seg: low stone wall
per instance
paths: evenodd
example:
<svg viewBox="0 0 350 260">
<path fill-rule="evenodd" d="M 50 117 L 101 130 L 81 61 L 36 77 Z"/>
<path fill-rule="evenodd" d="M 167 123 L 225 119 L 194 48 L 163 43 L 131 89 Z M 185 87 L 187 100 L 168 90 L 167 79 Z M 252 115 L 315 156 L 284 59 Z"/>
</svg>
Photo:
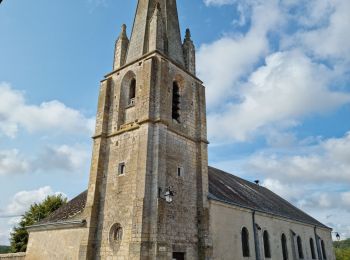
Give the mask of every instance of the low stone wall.
<svg viewBox="0 0 350 260">
<path fill-rule="evenodd" d="M 0 260 L 24 260 L 26 255 L 26 253 L 16 253 L 12 254 L 0 254 Z"/>
</svg>

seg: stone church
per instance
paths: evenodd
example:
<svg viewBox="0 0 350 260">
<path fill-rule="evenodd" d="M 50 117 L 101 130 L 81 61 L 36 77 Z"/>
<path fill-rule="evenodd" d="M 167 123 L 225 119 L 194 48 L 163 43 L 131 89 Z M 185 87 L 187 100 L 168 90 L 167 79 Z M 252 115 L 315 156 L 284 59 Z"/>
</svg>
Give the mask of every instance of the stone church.
<svg viewBox="0 0 350 260">
<path fill-rule="evenodd" d="M 137 8 L 131 35 L 129 40 L 124 24 L 115 46 L 113 70 L 101 81 L 88 189 L 59 209 L 42 222 L 28 228 L 30 235 L 25 260 L 91 260 L 95 259 L 122 260 L 152 260 L 213 259 L 217 260 L 264 259 L 282 260 L 311 259 L 335 259 L 332 247 L 331 229 L 292 205 L 266 188 L 215 168 L 208 166 L 205 87 L 196 76 L 195 49 L 189 29 L 181 41 L 176 0 L 138 0 Z"/>
</svg>

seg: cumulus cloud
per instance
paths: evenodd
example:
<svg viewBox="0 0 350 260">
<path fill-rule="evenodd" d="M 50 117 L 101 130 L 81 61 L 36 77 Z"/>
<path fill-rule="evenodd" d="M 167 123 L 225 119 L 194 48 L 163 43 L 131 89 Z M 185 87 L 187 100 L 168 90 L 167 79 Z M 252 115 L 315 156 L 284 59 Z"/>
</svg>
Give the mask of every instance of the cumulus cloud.
<svg viewBox="0 0 350 260">
<path fill-rule="evenodd" d="M 327 184 L 336 183 L 348 183 L 350 186 L 350 132 L 341 138 L 333 138 L 322 141 L 316 145 L 309 147 L 301 147 L 295 148 L 294 153 L 296 154 L 291 154 L 291 152 L 284 154 L 279 151 L 276 152 L 269 150 L 265 152 L 261 151 L 256 154 L 251 156 L 247 162 L 247 170 L 252 171 L 268 178 L 277 179 L 285 183 L 294 183 L 299 184 L 308 182 L 321 184 L 327 179 Z"/>
<path fill-rule="evenodd" d="M 302 20 L 305 24 L 310 26 L 311 28 L 306 30 L 300 31 L 293 36 L 293 44 L 300 44 L 307 49 L 307 51 L 312 53 L 318 57 L 344 60 L 350 63 L 350 35 L 348 32 L 350 21 L 350 3 L 348 0 L 322 1 L 317 1 L 307 1 L 307 7 L 309 15 L 305 16 Z"/>
<path fill-rule="evenodd" d="M 78 144 L 74 145 L 46 146 L 37 154 L 31 156 L 33 157 L 23 155 L 17 149 L 0 151 L 0 175 L 7 175 L 31 173 L 40 171 L 49 172 L 61 171 L 68 172 L 79 172 L 86 168 L 87 165 L 90 158 L 90 150 L 87 146 Z"/>
<path fill-rule="evenodd" d="M 268 33 L 277 25 L 280 18 L 276 1 L 270 0 L 262 2 L 251 5 L 247 8 L 251 14 L 251 26 L 248 32 L 244 34 L 238 33 L 228 33 L 221 38 L 209 44 L 204 44 L 199 48 L 198 55 L 198 72 L 199 76 L 205 83 L 207 87 L 207 102 L 210 110 L 218 107 L 231 98 L 238 92 L 240 78 L 253 70 L 256 63 L 268 53 L 269 49 Z M 269 13 L 268 17 L 265 13 Z"/>
<path fill-rule="evenodd" d="M 50 131 L 56 133 L 82 133 L 91 134 L 93 129 L 94 119 L 85 117 L 82 113 L 69 107 L 58 101 L 43 102 L 41 105 L 30 105 L 26 103 L 24 93 L 16 90 L 6 83 L 0 83 L 0 134 L 2 134 L 13 138 L 17 135 L 20 126 L 30 132 L 37 132 Z"/>
<path fill-rule="evenodd" d="M 320 113 L 329 111 L 350 102 L 350 94 L 333 90 L 329 87 L 333 79 L 333 71 L 323 65 L 313 62 L 301 52 L 297 51 L 280 52 L 272 54 L 266 58 L 266 64 L 258 69 L 249 77 L 248 81 L 241 90 L 240 97 L 241 102 L 237 103 L 229 103 L 225 105 L 224 111 L 212 112 L 208 116 L 209 132 L 209 136 L 213 139 L 226 140 L 230 138 L 234 140 L 243 141 L 247 140 L 252 135 L 266 127 L 276 125 L 280 127 L 293 126 L 304 116 L 314 113 Z"/>
<path fill-rule="evenodd" d="M 1 151 L 0 152 L 0 176 L 3 175 L 7 174 L 9 175 L 26 172 L 30 169 L 30 164 L 28 160 L 21 155 L 20 154 L 18 150 L 14 149 L 13 150 Z"/>
<path fill-rule="evenodd" d="M 350 49 L 350 35 L 347 31 L 350 23 L 350 2 L 346 0 L 313 0 L 309 1 L 293 0 L 272 0 L 268 1 L 254 0 L 245 1 L 237 0 L 203 0 L 207 6 L 213 6 L 232 5 L 240 15 L 234 26 L 248 26 L 246 31 L 233 26 L 232 32 L 227 32 L 219 39 L 201 46 L 198 53 L 198 73 L 207 87 L 208 119 L 208 129 L 210 141 L 218 142 L 229 139 L 234 142 L 251 140 L 258 135 L 269 136 L 274 132 L 291 129 L 300 123 L 304 117 L 311 114 L 328 112 L 349 103 L 350 94 L 346 83 L 349 75 Z M 260 65 L 265 58 L 265 66 Z M 335 91 L 343 88 L 343 92 Z"/>
<path fill-rule="evenodd" d="M 51 195 L 55 195 L 62 194 L 65 196 L 62 192 L 54 192 L 52 188 L 50 186 L 46 186 L 40 188 L 36 190 L 26 191 L 21 191 L 15 194 L 5 209 L 0 209 L 0 216 L 13 216 L 22 215 L 27 209 L 28 211 L 29 206 L 34 203 L 39 203 L 44 200 L 47 196 Z"/>
</svg>

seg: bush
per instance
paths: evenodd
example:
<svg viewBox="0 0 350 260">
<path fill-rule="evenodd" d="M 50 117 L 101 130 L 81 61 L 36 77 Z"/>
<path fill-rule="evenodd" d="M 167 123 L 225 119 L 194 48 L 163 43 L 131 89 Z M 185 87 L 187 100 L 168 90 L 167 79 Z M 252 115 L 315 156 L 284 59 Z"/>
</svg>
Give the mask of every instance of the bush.
<svg viewBox="0 0 350 260">
<path fill-rule="evenodd" d="M 67 202 L 67 199 L 62 197 L 62 195 L 55 195 L 51 196 L 48 196 L 43 202 L 38 204 L 36 203 L 30 206 L 30 209 L 26 212 L 25 212 L 20 221 L 18 225 L 16 226 L 11 234 L 10 243 L 11 241 L 11 252 L 15 253 L 20 252 L 25 252 L 27 247 L 28 239 L 28 233 L 26 229 L 27 226 L 30 226 L 44 219 Z"/>
</svg>

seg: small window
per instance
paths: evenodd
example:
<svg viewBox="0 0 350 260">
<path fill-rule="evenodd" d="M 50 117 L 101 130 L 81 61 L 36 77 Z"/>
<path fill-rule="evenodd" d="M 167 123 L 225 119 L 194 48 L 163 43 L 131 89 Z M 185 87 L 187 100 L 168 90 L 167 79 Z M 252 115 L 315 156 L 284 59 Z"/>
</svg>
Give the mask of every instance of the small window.
<svg viewBox="0 0 350 260">
<path fill-rule="evenodd" d="M 120 242 L 122 240 L 123 236 L 123 231 L 121 226 L 119 226 L 115 228 L 113 232 L 113 240 L 117 242 Z"/>
<path fill-rule="evenodd" d="M 325 245 L 323 240 L 321 240 L 321 247 L 322 251 L 323 259 L 327 259 L 327 253 L 326 255 Z"/>
<path fill-rule="evenodd" d="M 263 235 L 264 249 L 265 257 L 267 258 L 271 258 L 270 244 L 269 241 L 269 235 L 267 231 L 264 231 Z"/>
<path fill-rule="evenodd" d="M 173 252 L 173 254 L 172 259 L 175 260 L 184 260 L 185 258 L 185 253 L 181 252 Z"/>
<path fill-rule="evenodd" d="M 125 167 L 126 169 L 125 164 L 126 163 L 120 163 L 118 167 L 118 175 L 124 175 L 125 173 Z"/>
<path fill-rule="evenodd" d="M 314 245 L 314 241 L 311 237 L 310 239 L 310 247 L 312 259 L 316 259 L 315 249 Z"/>
<path fill-rule="evenodd" d="M 299 235 L 297 238 L 297 242 L 298 254 L 300 259 L 304 259 L 304 257 L 302 245 L 302 241 Z"/>
<path fill-rule="evenodd" d="M 179 122 L 180 116 L 180 90 L 177 82 L 173 82 L 173 86 L 172 101 L 172 118 L 177 121 Z"/>
<path fill-rule="evenodd" d="M 288 260 L 288 253 L 287 240 L 285 234 L 282 234 L 281 239 L 282 248 L 283 260 Z"/>
<path fill-rule="evenodd" d="M 122 226 L 118 223 L 114 223 L 116 224 L 113 224 L 110 230 L 109 235 L 109 243 L 111 247 L 114 251 L 118 251 L 122 242 L 123 236 L 123 230 Z"/>
<path fill-rule="evenodd" d="M 135 104 L 136 90 L 136 80 L 134 79 L 132 79 L 130 84 L 129 93 L 129 100 L 128 105 L 133 105 Z"/>
<path fill-rule="evenodd" d="M 248 231 L 246 227 L 243 227 L 241 233 L 242 249 L 243 257 L 248 257 L 250 256 L 249 239 L 249 235 Z"/>
<path fill-rule="evenodd" d="M 184 171 L 182 167 L 177 167 L 177 177 L 183 177 L 184 175 Z"/>
</svg>

